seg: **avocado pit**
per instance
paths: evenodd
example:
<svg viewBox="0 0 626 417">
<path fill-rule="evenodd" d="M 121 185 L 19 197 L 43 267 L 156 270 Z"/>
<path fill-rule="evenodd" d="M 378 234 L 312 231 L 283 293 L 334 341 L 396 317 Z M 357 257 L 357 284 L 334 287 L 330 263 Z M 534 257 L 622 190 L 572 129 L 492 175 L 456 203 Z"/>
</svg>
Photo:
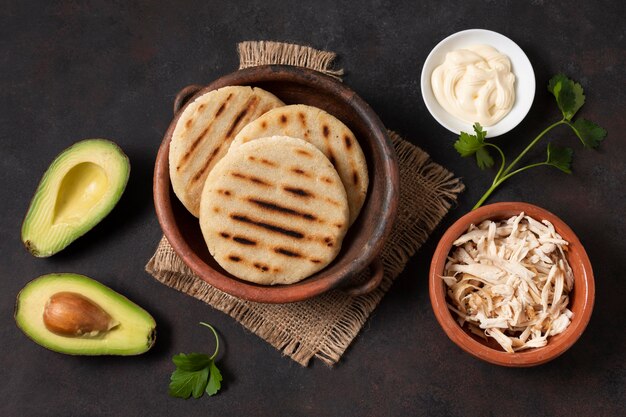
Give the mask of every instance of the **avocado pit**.
<svg viewBox="0 0 626 417">
<path fill-rule="evenodd" d="M 78 293 L 65 291 L 53 294 L 48 300 L 45 306 L 43 314 L 43 320 L 46 327 L 51 332 L 61 336 L 74 337 L 84 336 L 91 337 L 95 337 L 107 332 L 120 324 L 97 304 L 88 298 Z"/>
</svg>

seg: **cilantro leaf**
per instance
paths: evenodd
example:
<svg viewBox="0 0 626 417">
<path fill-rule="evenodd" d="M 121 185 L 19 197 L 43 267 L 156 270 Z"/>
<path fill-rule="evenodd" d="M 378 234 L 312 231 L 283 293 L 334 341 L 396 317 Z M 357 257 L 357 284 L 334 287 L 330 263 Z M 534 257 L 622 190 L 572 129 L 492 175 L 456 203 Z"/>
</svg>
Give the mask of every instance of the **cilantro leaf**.
<svg viewBox="0 0 626 417">
<path fill-rule="evenodd" d="M 211 361 L 210 368 L 210 377 L 207 384 L 206 389 L 206 393 L 210 396 L 214 395 L 220 390 L 221 386 L 222 377 L 221 373 L 213 361 Z"/>
<path fill-rule="evenodd" d="M 579 109 L 581 108 L 585 101 L 584 91 L 581 85 L 568 78 L 563 74 L 557 74 L 548 82 L 548 90 L 555 96 L 558 106 L 566 120 L 570 121 Z"/>
<path fill-rule="evenodd" d="M 194 398 L 199 398 L 204 391 L 207 385 L 209 374 L 209 368 L 206 367 L 196 371 L 188 371 L 180 369 L 176 369 L 171 376 L 171 381 L 169 387 L 169 394 L 174 397 L 184 398 L 188 399 L 192 394 Z"/>
<path fill-rule="evenodd" d="M 200 324 L 210 328 L 214 335 L 216 340 L 216 347 L 212 356 L 199 353 L 192 353 L 186 354 L 182 353 L 173 356 L 172 360 L 177 367 L 170 377 L 169 392 L 170 396 L 187 399 L 191 396 L 198 398 L 202 396 L 204 392 L 211 396 L 217 393 L 221 387 L 222 376 L 214 361 L 219 351 L 219 339 L 216 331 L 211 325 L 201 322 Z"/>
<path fill-rule="evenodd" d="M 464 157 L 475 155 L 478 166 L 482 169 L 493 166 L 494 161 L 487 149 L 492 147 L 498 152 L 502 162 L 492 184 L 474 206 L 473 209 L 480 207 L 502 183 L 513 176 L 532 168 L 547 165 L 551 165 L 566 173 L 571 173 L 571 167 L 573 152 L 572 148 L 564 148 L 548 143 L 547 150 L 547 157 L 546 161 L 529 164 L 518 168 L 518 164 L 537 143 L 549 132 L 558 126 L 565 125 L 570 127 L 586 148 L 597 148 L 607 135 L 607 131 L 593 122 L 581 118 L 571 121 L 575 115 L 585 103 L 585 97 L 583 87 L 563 74 L 557 74 L 549 80 L 547 89 L 555 97 L 563 118 L 550 125 L 532 140 L 511 163 L 506 166 L 506 158 L 503 151 L 494 143 L 485 141 L 486 133 L 478 123 L 474 124 L 475 136 L 462 131 L 454 145 L 455 149 Z"/>
<path fill-rule="evenodd" d="M 473 126 L 476 135 L 471 135 L 465 132 L 461 132 L 458 140 L 454 144 L 455 149 L 457 150 L 462 157 L 467 157 L 475 154 L 477 163 L 480 169 L 484 169 L 493 166 L 494 162 L 486 147 L 488 145 L 485 141 L 486 132 L 479 123 L 475 123 Z"/>
<path fill-rule="evenodd" d="M 494 164 L 494 160 L 489 153 L 487 149 L 487 148 L 484 147 L 479 149 L 476 153 L 476 157 L 477 163 L 480 169 L 491 168 Z"/>
<path fill-rule="evenodd" d="M 571 164 L 573 153 L 573 149 L 566 147 L 559 147 L 548 142 L 547 153 L 547 163 L 553 166 L 566 173 L 571 174 Z"/>
<path fill-rule="evenodd" d="M 576 134 L 580 139 L 585 147 L 590 148 L 597 148 L 602 140 L 606 137 L 607 131 L 598 125 L 592 122 L 582 118 L 578 118 L 573 124 L 572 126 Z"/>
<path fill-rule="evenodd" d="M 196 353 L 192 353 L 188 354 L 180 353 L 179 355 L 175 355 L 172 359 L 177 368 L 187 371 L 196 371 L 209 366 L 209 356 L 205 354 Z"/>
<path fill-rule="evenodd" d="M 476 136 L 469 134 L 465 132 L 461 132 L 458 140 L 454 144 L 455 149 L 457 150 L 462 157 L 467 157 L 472 155 L 485 145 L 479 141 Z"/>
<path fill-rule="evenodd" d="M 555 90 L 560 90 L 560 85 L 563 81 L 567 81 L 568 77 L 562 73 L 560 73 L 555 75 L 549 80 L 548 85 L 548 91 L 554 95 L 556 97 L 558 97 L 558 91 Z"/>
</svg>

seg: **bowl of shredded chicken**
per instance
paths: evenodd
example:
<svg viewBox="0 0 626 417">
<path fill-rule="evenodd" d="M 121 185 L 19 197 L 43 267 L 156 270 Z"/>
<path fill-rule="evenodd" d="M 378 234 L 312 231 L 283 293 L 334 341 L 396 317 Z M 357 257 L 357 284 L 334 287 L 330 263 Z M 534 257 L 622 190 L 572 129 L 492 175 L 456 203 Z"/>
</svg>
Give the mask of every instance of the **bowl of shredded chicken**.
<svg viewBox="0 0 626 417">
<path fill-rule="evenodd" d="M 522 203 L 497 203 L 471 212 L 457 221 L 443 236 L 438 246 L 431 266 L 430 287 L 431 300 L 436 317 L 450 338 L 462 348 L 475 356 L 493 363 L 509 366 L 530 366 L 547 362 L 567 350 L 578 338 L 588 323 L 593 305 L 594 291 L 593 275 L 588 257 L 574 232 L 552 213 L 533 205 Z"/>
</svg>

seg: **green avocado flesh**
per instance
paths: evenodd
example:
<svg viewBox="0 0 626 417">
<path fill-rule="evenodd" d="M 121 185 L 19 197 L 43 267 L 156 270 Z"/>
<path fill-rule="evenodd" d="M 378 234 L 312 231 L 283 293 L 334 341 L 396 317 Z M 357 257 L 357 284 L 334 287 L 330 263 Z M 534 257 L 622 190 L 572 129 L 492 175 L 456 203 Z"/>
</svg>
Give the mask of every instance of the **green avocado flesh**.
<svg viewBox="0 0 626 417">
<path fill-rule="evenodd" d="M 86 276 L 70 273 L 44 275 L 28 283 L 18 295 L 15 310 L 15 319 L 18 326 L 26 335 L 41 346 L 57 352 L 76 355 L 136 355 L 145 352 L 151 348 L 156 338 L 156 324 L 151 315 L 125 297 L 102 284 Z M 96 335 L 66 336 L 57 334 L 49 330 L 44 321 L 44 313 L 47 303 L 53 295 L 67 292 L 79 294 L 94 303 L 107 313 L 116 323 L 115 327 Z"/>
<path fill-rule="evenodd" d="M 60 251 L 99 223 L 114 207 L 119 200 L 126 186 L 130 171 L 129 159 L 115 143 L 102 139 L 88 139 L 77 143 L 68 148 L 56 157 L 43 176 L 32 200 L 22 226 L 22 240 L 28 250 L 37 257 L 48 257 Z"/>
</svg>

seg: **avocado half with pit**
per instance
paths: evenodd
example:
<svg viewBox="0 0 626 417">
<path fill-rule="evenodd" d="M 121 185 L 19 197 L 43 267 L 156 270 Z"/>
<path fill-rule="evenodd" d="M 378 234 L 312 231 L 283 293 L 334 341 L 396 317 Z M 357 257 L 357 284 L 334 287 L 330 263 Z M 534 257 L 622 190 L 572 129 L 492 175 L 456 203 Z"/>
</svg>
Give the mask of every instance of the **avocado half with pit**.
<svg viewBox="0 0 626 417">
<path fill-rule="evenodd" d="M 22 240 L 27 249 L 36 257 L 48 257 L 60 251 L 99 223 L 113 208 L 119 200 L 126 186 L 130 171 L 129 159 L 115 143 L 104 139 L 87 139 L 72 145 L 56 157 L 43 176 L 32 200 L 22 226 Z"/>
<path fill-rule="evenodd" d="M 102 284 L 86 276 L 70 273 L 44 275 L 28 283 L 18 294 L 15 310 L 15 319 L 18 326 L 26 335 L 41 346 L 57 352 L 76 355 L 136 355 L 147 351 L 153 346 L 156 336 L 156 323 L 149 313 L 125 297 Z"/>
</svg>

